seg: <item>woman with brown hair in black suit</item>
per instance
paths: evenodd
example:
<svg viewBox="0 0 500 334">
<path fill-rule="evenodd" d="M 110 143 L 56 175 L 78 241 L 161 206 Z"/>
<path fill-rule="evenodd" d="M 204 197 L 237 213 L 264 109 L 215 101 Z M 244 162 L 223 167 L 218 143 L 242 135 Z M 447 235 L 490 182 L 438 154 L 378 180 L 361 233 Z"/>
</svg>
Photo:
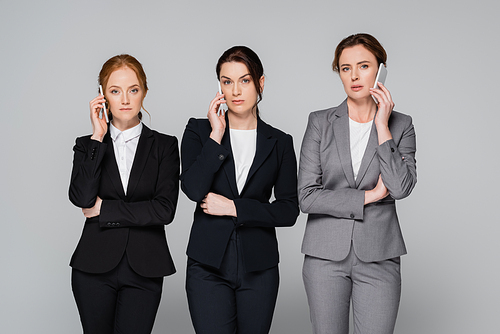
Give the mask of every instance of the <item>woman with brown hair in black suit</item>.
<svg viewBox="0 0 500 334">
<path fill-rule="evenodd" d="M 120 55 L 111 58 L 103 66 L 99 76 L 99 84 L 103 86 L 104 95 L 99 95 L 90 102 L 90 113 L 93 130 L 92 135 L 77 138 L 74 148 L 74 158 L 69 193 L 70 202 L 82 209 L 86 219 L 81 238 L 71 260 L 73 293 L 79 311 L 84 333 L 151 333 L 162 292 L 163 276 L 174 274 L 175 268 L 166 242 L 164 226 L 173 221 L 178 197 L 179 159 L 177 138 L 151 130 L 141 123 L 141 108 L 148 89 L 144 71 L 140 63 L 131 55 Z M 100 118 L 99 113 L 107 105 L 110 122 L 106 122 L 104 115 Z"/>
<path fill-rule="evenodd" d="M 265 123 L 259 116 L 257 104 L 260 100 L 264 85 L 263 67 L 258 56 L 249 47 L 237 46 L 226 51 L 219 59 L 216 70 L 222 89 L 222 94 L 217 93 L 210 105 L 207 119 L 190 119 L 182 139 L 182 166 L 181 185 L 184 192 L 196 205 L 187 253 L 188 257 L 186 287 L 190 313 L 196 333 L 247 333 L 251 334 L 268 333 L 271 323 L 278 291 L 279 278 L 278 269 L 279 258 L 275 227 L 293 225 L 298 215 L 296 160 L 291 136 Z M 217 113 L 221 103 L 227 103 L 228 112 Z M 276 199 L 270 202 L 272 192 Z"/>
</svg>

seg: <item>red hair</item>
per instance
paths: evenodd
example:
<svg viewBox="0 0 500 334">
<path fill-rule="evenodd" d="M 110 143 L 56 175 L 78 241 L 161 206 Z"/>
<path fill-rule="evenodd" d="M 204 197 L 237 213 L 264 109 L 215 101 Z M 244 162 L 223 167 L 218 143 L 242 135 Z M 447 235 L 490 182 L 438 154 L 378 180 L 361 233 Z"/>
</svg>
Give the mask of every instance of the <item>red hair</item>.
<svg viewBox="0 0 500 334">
<path fill-rule="evenodd" d="M 126 54 L 122 54 L 113 57 L 106 61 L 103 65 L 99 74 L 98 83 L 103 86 L 103 90 L 106 91 L 106 88 L 110 75 L 115 71 L 122 68 L 128 68 L 134 71 L 138 79 L 141 88 L 144 93 L 141 103 L 141 108 L 147 112 L 147 111 L 143 106 L 143 101 L 145 97 L 148 90 L 147 81 L 146 75 L 142 66 L 140 62 L 134 57 L 130 55 Z M 107 105 L 107 110 L 110 120 L 112 117 L 111 113 Z M 142 114 L 143 113 L 139 112 L 138 119 L 142 119 Z"/>
</svg>

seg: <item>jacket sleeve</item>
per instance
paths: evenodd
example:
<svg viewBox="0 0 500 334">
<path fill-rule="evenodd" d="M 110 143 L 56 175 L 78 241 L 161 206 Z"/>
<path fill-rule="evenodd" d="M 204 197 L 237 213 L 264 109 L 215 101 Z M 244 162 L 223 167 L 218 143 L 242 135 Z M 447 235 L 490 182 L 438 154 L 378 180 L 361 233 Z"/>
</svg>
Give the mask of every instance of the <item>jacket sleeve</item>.
<svg viewBox="0 0 500 334">
<path fill-rule="evenodd" d="M 230 152 L 227 149 L 210 138 L 206 139 L 202 138 L 199 127 L 199 121 L 191 117 L 184 132 L 181 145 L 182 161 L 181 188 L 188 198 L 197 203 L 201 202 L 205 196 L 209 193 L 215 176 Z"/>
<path fill-rule="evenodd" d="M 257 200 L 248 198 L 242 198 L 234 199 L 234 203 L 236 207 L 237 215 L 235 221 L 237 225 L 242 226 L 282 227 L 285 226 L 291 226 L 295 224 L 299 212 L 297 192 L 297 165 L 296 158 L 293 146 L 293 141 L 291 135 L 286 135 L 285 140 L 280 139 L 283 143 L 277 145 L 283 145 L 283 152 L 277 173 L 276 181 L 274 185 L 274 192 L 275 200 L 271 203 L 267 202 L 263 203 Z"/>
<path fill-rule="evenodd" d="M 302 143 L 298 179 L 299 202 L 302 212 L 309 214 L 324 214 L 340 218 L 362 220 L 364 211 L 364 203 L 365 191 L 347 187 L 338 189 L 328 189 L 323 185 L 320 146 L 322 135 L 320 121 L 315 113 L 310 113 L 308 122 Z"/>
<path fill-rule="evenodd" d="M 153 196 L 150 200 L 127 202 L 120 199 L 103 199 L 99 219 L 100 227 L 137 227 L 157 225 L 167 225 L 173 221 L 177 205 L 179 188 L 179 152 L 177 138 L 168 136 L 173 139 L 160 146 L 161 155 L 159 161 L 158 176 L 148 175 L 148 177 L 156 178 L 156 183 Z"/>
<path fill-rule="evenodd" d="M 415 156 L 416 148 L 416 139 L 415 132 L 411 117 L 405 115 L 404 129 L 401 133 L 401 137 L 388 140 L 377 147 L 377 152 L 380 164 L 380 168 L 382 179 L 392 198 L 398 200 L 409 196 L 417 181 L 416 164 Z M 395 140 L 399 141 L 397 146 Z"/>
<path fill-rule="evenodd" d="M 98 141 L 90 139 L 89 137 L 76 138 L 75 146 L 73 148 L 74 154 L 73 165 L 70 182 L 69 193 L 69 200 L 76 206 L 82 208 L 90 208 L 94 206 L 99 188 L 101 172 L 101 165 L 106 149 L 107 145 Z"/>
</svg>

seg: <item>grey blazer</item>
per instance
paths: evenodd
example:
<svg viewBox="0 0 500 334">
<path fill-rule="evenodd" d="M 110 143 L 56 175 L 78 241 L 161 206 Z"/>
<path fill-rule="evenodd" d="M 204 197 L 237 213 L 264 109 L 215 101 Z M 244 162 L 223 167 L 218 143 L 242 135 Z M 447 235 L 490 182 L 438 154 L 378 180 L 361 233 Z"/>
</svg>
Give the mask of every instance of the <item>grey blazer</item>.
<svg viewBox="0 0 500 334">
<path fill-rule="evenodd" d="M 311 113 L 302 144 L 298 178 L 299 203 L 302 211 L 309 214 L 302 246 L 302 253 L 315 257 L 337 261 L 343 260 L 350 253 L 351 239 L 355 253 L 362 261 L 373 262 L 397 257 L 407 253 L 399 224 L 394 200 L 408 197 L 417 182 L 415 157 L 416 145 L 415 133 L 411 117 L 398 112 L 393 111 L 389 120 L 389 126 L 393 139 L 379 145 L 376 127 L 374 123 L 356 180 L 354 177 L 351 159 L 349 137 L 349 122 L 347 100 L 337 107 Z M 379 174 L 391 195 L 377 202 L 364 205 L 364 191 L 373 189 L 377 183 Z"/>
</svg>

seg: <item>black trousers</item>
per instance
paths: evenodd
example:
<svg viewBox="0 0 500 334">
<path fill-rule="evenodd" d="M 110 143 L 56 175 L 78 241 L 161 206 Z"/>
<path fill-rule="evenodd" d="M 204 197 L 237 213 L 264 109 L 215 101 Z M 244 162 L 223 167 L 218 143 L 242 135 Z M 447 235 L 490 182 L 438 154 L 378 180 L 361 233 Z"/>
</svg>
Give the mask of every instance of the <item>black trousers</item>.
<svg viewBox="0 0 500 334">
<path fill-rule="evenodd" d="M 262 271 L 245 273 L 244 269 L 243 260 L 238 244 L 238 234 L 234 231 L 225 253 L 220 269 L 204 265 L 189 258 L 187 268 L 186 288 L 190 313 L 194 328 L 197 334 L 265 334 L 269 333 L 277 297 L 279 282 L 278 266 L 273 267 Z"/>
<path fill-rule="evenodd" d="M 147 334 L 151 333 L 162 293 L 163 277 L 155 278 L 146 278 L 135 273 L 128 263 L 126 254 L 117 266 L 109 272 L 102 274 L 92 274 L 73 269 L 72 274 L 72 287 L 74 296 L 79 312 L 84 333 L 93 334 Z"/>
</svg>

